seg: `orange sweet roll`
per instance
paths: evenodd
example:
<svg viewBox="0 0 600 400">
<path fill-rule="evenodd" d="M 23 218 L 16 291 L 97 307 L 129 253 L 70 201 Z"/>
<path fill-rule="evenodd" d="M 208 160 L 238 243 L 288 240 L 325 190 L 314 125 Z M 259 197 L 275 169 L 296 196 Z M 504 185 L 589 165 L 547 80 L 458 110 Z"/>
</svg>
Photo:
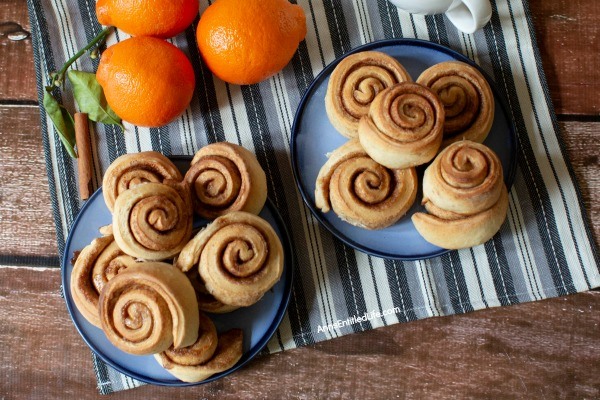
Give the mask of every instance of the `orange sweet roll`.
<svg viewBox="0 0 600 400">
<path fill-rule="evenodd" d="M 233 211 L 244 211 L 257 214 L 262 210 L 267 198 L 267 187 L 266 176 L 264 171 L 253 153 L 241 146 L 226 142 L 207 145 L 195 154 L 190 167 L 184 178 L 191 188 L 194 211 L 199 215 L 207 219 L 212 219 Z"/>
<path fill-rule="evenodd" d="M 172 346 L 163 352 L 153 355 L 159 364 L 174 376 L 185 382 L 200 382 L 217 373 L 225 371 L 234 366 L 241 359 L 243 352 L 243 331 L 239 329 L 233 329 L 218 335 L 215 326 L 207 316 L 200 312 L 198 338 L 192 345 L 177 349 Z"/>
<path fill-rule="evenodd" d="M 176 266 L 183 271 L 188 271 L 196 266 L 207 290 L 216 300 L 226 305 L 238 307 L 250 306 L 260 300 L 266 292 L 278 282 L 283 271 L 284 255 L 282 245 L 277 235 L 269 223 L 256 215 L 245 212 L 237 211 L 217 218 L 189 242 L 181 252 L 176 262 Z"/>
<path fill-rule="evenodd" d="M 389 169 L 372 160 L 362 147 L 358 139 L 353 139 L 332 152 L 328 160 L 321 169 L 317 178 L 315 193 L 316 206 L 324 212 L 328 212 L 333 208 L 334 212 L 343 220 L 353 225 L 368 229 L 382 229 L 395 223 L 407 212 L 414 202 L 416 197 L 418 184 L 415 168 L 399 169 Z"/>
<path fill-rule="evenodd" d="M 120 248 L 128 255 L 145 260 L 164 260 L 170 258 L 179 253 L 190 238 L 192 233 L 192 211 L 190 191 L 187 184 L 167 180 L 163 183 L 148 183 L 136 186 L 122 193 L 117 199 L 114 206 L 113 221 L 113 228 L 115 240 Z"/>
<path fill-rule="evenodd" d="M 349 138 L 357 137 L 359 120 L 368 113 L 370 104 L 378 93 L 391 86 L 401 82 L 412 82 L 411 77 L 400 63 L 394 58 L 384 53 L 373 51 L 366 51 L 347 56 L 336 66 L 330 77 L 325 98 L 326 112 L 332 125 L 343 135 Z"/>
<path fill-rule="evenodd" d="M 406 82 L 389 87 L 376 96 L 371 105 L 368 114 L 359 121 L 358 136 L 361 144 L 372 159 L 388 168 L 397 169 L 407 168 L 427 163 L 435 157 L 442 142 L 444 121 L 444 107 L 439 99 L 432 91 L 425 87 L 414 83 Z"/>
<path fill-rule="evenodd" d="M 126 254 L 117 246 L 109 225 L 108 229 L 101 229 L 103 236 L 95 239 L 88 245 L 82 249 L 76 259 L 71 275 L 70 285 L 73 301 L 80 312 L 89 322 L 98 327 L 101 325 L 98 314 L 98 299 L 106 283 L 116 275 L 135 263 L 134 259 Z"/>
<path fill-rule="evenodd" d="M 417 83 L 429 87 L 440 99 L 444 105 L 445 115 L 443 148 L 450 144 L 464 139 L 482 143 L 486 138 L 492 126 L 495 112 L 495 103 L 493 94 L 487 80 L 477 69 L 465 63 L 453 61 L 436 64 L 425 71 L 417 78 Z"/>
<path fill-rule="evenodd" d="M 466 248 L 481 244 L 492 238 L 498 231 L 506 218 L 508 207 L 508 193 L 503 178 L 503 170 L 500 160 L 492 150 L 482 144 L 464 140 L 452 144 L 439 154 L 434 161 L 425 171 L 423 182 L 423 204 L 428 213 L 414 213 L 412 220 L 418 232 L 429 242 L 443 248 L 452 249 Z"/>
<path fill-rule="evenodd" d="M 150 182 L 161 183 L 167 179 L 177 181 L 181 181 L 183 178 L 176 166 L 166 157 L 160 153 L 152 151 L 138 153 L 126 154 L 119 157 L 110 165 L 103 177 L 103 195 L 108 209 L 112 212 L 116 199 L 122 192 L 140 184 Z"/>
<path fill-rule="evenodd" d="M 199 312 L 193 287 L 185 275 L 172 265 L 160 262 L 141 262 L 129 267 L 109 281 L 100 295 L 99 304 L 99 314 L 102 328 L 112 344 L 125 352 L 138 355 L 154 354 L 166 350 L 172 346 L 177 349 L 191 345 L 196 341 L 199 329 Z"/>
</svg>

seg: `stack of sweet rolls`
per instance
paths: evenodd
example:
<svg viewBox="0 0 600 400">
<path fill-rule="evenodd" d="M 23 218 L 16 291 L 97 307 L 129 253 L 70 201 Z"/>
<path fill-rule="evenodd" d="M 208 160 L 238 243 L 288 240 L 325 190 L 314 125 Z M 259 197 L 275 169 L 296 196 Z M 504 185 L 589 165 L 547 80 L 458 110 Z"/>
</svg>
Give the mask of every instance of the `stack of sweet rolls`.
<svg viewBox="0 0 600 400">
<path fill-rule="evenodd" d="M 484 76 L 475 68 L 463 62 L 443 62 L 426 69 L 414 83 L 404 67 L 394 58 L 382 52 L 368 51 L 349 55 L 337 65 L 330 76 L 325 99 L 326 112 L 333 127 L 350 140 L 332 152 L 316 178 L 315 204 L 323 213 L 332 210 L 343 220 L 353 225 L 368 229 L 381 229 L 395 224 L 406 214 L 416 200 L 419 183 L 415 167 L 428 164 L 422 181 L 423 205 L 428 213 L 418 212 L 411 217 L 415 227 L 425 240 L 442 248 L 459 249 L 484 243 L 498 232 L 507 215 L 508 198 L 501 164 L 496 154 L 483 144 L 492 126 L 495 107 L 492 91 Z"/>
<path fill-rule="evenodd" d="M 185 177 L 168 158 L 158 152 L 145 152 L 120 156 L 110 165 L 103 178 L 103 193 L 105 202 L 112 215 L 112 224 L 100 229 L 102 236 L 95 239 L 78 254 L 72 271 L 70 286 L 74 302 L 81 314 L 92 324 L 103 330 L 110 342 L 123 351 L 137 355 L 154 355 L 159 364 L 176 377 L 187 382 L 198 382 L 234 366 L 243 355 L 243 332 L 240 328 L 218 333 L 212 320 L 205 313 L 223 313 L 255 304 L 277 283 L 283 272 L 283 249 L 279 238 L 269 223 L 258 216 L 267 199 L 266 176 L 254 154 L 241 146 L 224 142 L 205 146 L 197 152 Z M 212 221 L 197 234 L 193 234 L 193 214 Z"/>
</svg>

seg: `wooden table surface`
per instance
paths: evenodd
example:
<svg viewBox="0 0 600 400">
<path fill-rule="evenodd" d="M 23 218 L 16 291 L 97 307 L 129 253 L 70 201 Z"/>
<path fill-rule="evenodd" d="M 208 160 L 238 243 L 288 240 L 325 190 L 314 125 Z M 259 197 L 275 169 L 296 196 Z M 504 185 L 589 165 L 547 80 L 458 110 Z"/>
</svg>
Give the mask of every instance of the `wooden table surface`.
<svg viewBox="0 0 600 400">
<path fill-rule="evenodd" d="M 591 292 L 514 306 L 484 310 L 464 315 L 430 319 L 387 327 L 269 356 L 259 357 L 231 376 L 203 386 L 183 389 L 144 387 L 114 395 L 120 398 L 267 398 L 551 398 L 600 398 L 600 291 Z M 1 0 L 0 5 L 0 399 L 99 398 L 90 353 L 71 321 L 59 292 L 60 274 L 42 145 L 31 40 L 13 41 L 6 36 L 7 22 L 16 22 L 29 31 L 26 0 Z M 530 0 L 534 24 L 553 101 L 569 156 L 578 179 L 597 244 L 600 237 L 600 205 L 597 200 L 600 196 L 599 154 L 600 110 L 600 2 L 596 0 Z"/>
</svg>

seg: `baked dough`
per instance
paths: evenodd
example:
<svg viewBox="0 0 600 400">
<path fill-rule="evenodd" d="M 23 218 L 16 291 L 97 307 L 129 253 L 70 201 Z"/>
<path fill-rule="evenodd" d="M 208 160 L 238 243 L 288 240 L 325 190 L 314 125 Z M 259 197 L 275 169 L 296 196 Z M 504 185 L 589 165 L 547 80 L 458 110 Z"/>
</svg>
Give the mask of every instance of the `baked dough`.
<svg viewBox="0 0 600 400">
<path fill-rule="evenodd" d="M 218 335 L 213 322 L 206 316 L 200 312 L 200 324 L 197 341 L 190 346 L 178 349 L 172 347 L 165 351 L 154 355 L 160 365 L 177 378 L 185 382 L 200 382 L 217 373 L 225 371 L 234 366 L 243 355 L 243 331 L 239 329 L 234 329 Z"/>
<path fill-rule="evenodd" d="M 255 214 L 259 214 L 265 204 L 267 196 L 267 185 L 265 173 L 254 154 L 241 146 L 226 142 L 221 142 L 205 146 L 196 153 L 192 161 L 191 166 L 185 176 L 185 181 L 190 185 L 194 210 L 200 216 L 207 219 L 212 219 L 233 211 L 245 211 Z"/>
<path fill-rule="evenodd" d="M 438 97 L 426 87 L 413 83 L 406 82 L 395 85 L 384 90 L 376 96 L 369 109 L 369 113 L 360 120 L 358 131 L 358 136 L 361 144 L 370 157 L 381 165 L 391 169 L 403 169 L 427 163 L 435 157 L 442 142 L 444 122 L 444 107 Z"/>
<path fill-rule="evenodd" d="M 387 169 L 370 158 L 357 139 L 353 139 L 332 152 L 328 160 L 321 169 L 317 178 L 315 193 L 316 206 L 324 212 L 328 212 L 333 208 L 334 212 L 343 220 L 353 225 L 368 229 L 380 229 L 394 224 L 410 209 L 416 198 L 418 183 L 415 168 L 399 169 Z"/>
<path fill-rule="evenodd" d="M 386 88 L 398 83 L 412 81 L 411 77 L 400 63 L 394 58 L 384 53 L 373 51 L 365 51 L 347 56 L 337 65 L 331 74 L 329 81 L 325 98 L 326 112 L 332 125 L 343 135 L 349 138 L 357 137 L 359 119 L 367 114 L 371 103 L 377 94 Z"/>
<path fill-rule="evenodd" d="M 208 292 L 223 304 L 238 307 L 250 306 L 260 300 L 266 292 L 278 282 L 283 271 L 284 256 L 283 248 L 278 236 L 268 222 L 258 216 L 245 212 L 237 211 L 217 218 L 203 230 L 198 233 L 184 248 L 177 259 L 176 266 L 183 271 L 187 271 L 196 266 Z"/>
<path fill-rule="evenodd" d="M 83 316 L 91 323 L 97 327 L 101 326 L 98 314 L 98 300 L 101 292 L 108 281 L 131 265 L 136 262 L 133 258 L 126 255 L 117 245 L 112 234 L 112 229 L 101 231 L 104 235 L 93 240 L 90 244 L 83 248 L 77 257 L 71 274 L 70 287 L 74 303 Z"/>
<path fill-rule="evenodd" d="M 494 96 L 486 79 L 477 69 L 465 63 L 454 61 L 450 61 L 437 64 L 424 71 L 417 79 L 417 83 L 429 87 L 440 99 L 444 105 L 445 109 L 444 138 L 442 148 L 446 147 L 452 143 L 465 139 L 481 143 L 485 140 L 492 126 L 494 120 L 495 108 Z"/>
<path fill-rule="evenodd" d="M 464 140 L 453 144 L 439 154 L 434 161 L 425 171 L 423 182 L 423 203 L 428 213 L 416 212 L 411 218 L 418 232 L 429 242 L 443 248 L 452 249 L 466 248 L 481 244 L 492 238 L 498 231 L 506 218 L 508 207 L 508 192 L 503 180 L 502 166 L 496 154 L 490 149 L 482 144 Z"/>
<path fill-rule="evenodd" d="M 117 199 L 114 206 L 113 221 L 113 229 L 115 240 L 120 248 L 128 255 L 145 260 L 164 260 L 170 258 L 179 253 L 191 236 L 192 230 L 192 214 L 191 198 L 189 188 L 185 182 L 164 181 L 166 183 L 147 183 L 137 186 L 122 193 Z"/>
<path fill-rule="evenodd" d="M 117 197 L 124 191 L 143 183 L 152 182 L 161 183 L 165 180 L 181 181 L 183 178 L 176 166 L 166 157 L 160 153 L 153 151 L 147 151 L 138 153 L 126 154 L 119 157 L 109 166 L 103 177 L 103 196 L 108 209 L 112 212 Z"/>
<path fill-rule="evenodd" d="M 101 294 L 99 301 L 99 312 L 102 329 L 111 343 L 120 349 L 131 354 L 142 355 L 152 354 L 167 350 L 171 346 L 178 348 L 189 346 L 196 341 L 199 329 L 199 311 L 193 287 L 185 275 L 171 264 L 159 262 L 144 262 L 131 266 L 108 282 Z"/>
</svg>

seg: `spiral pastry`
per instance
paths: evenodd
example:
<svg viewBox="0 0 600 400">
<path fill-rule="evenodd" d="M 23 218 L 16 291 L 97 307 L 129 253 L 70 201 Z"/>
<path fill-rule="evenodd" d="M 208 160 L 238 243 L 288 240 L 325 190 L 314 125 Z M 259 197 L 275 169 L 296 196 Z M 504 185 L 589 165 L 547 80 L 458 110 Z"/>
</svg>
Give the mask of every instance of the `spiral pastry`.
<svg viewBox="0 0 600 400">
<path fill-rule="evenodd" d="M 282 246 L 278 236 L 268 222 L 253 214 L 238 211 L 217 218 L 205 229 L 199 232 L 183 249 L 176 262 L 176 266 L 183 271 L 188 271 L 196 265 L 209 293 L 223 304 L 238 307 L 250 306 L 260 300 L 266 291 L 272 288 L 281 277 L 284 258 Z"/>
<path fill-rule="evenodd" d="M 198 338 L 195 343 L 187 347 L 176 349 L 171 347 L 166 351 L 153 355 L 160 365 L 177 378 L 185 382 L 197 382 L 202 381 L 217 373 L 222 372 L 234 366 L 242 356 L 243 346 L 243 331 L 239 329 L 233 329 L 218 336 L 213 322 L 204 314 L 200 312 L 200 320 Z"/>
<path fill-rule="evenodd" d="M 161 183 L 166 179 L 180 181 L 184 178 L 174 164 L 166 157 L 160 153 L 152 151 L 138 153 L 126 154 L 119 157 L 108 167 L 103 179 L 103 195 L 108 209 L 112 212 L 116 198 L 124 191 L 142 183 L 151 182 Z"/>
<path fill-rule="evenodd" d="M 117 199 L 114 206 L 113 223 L 113 228 L 115 240 L 120 248 L 128 255 L 146 260 L 164 260 L 177 254 L 187 242 L 191 236 L 192 228 L 192 209 L 189 188 L 186 183 L 179 183 L 171 181 L 165 181 L 165 183 L 148 183 L 137 186 L 122 193 Z"/>
<path fill-rule="evenodd" d="M 257 214 L 263 209 L 267 196 L 267 189 L 266 176 L 255 155 L 241 146 L 226 142 L 209 144 L 195 154 L 190 168 L 184 178 L 191 188 L 194 211 L 203 218 L 212 219 L 233 211 L 244 211 Z"/>
<path fill-rule="evenodd" d="M 349 138 L 353 138 L 357 136 L 359 120 L 368 113 L 370 104 L 378 94 L 386 88 L 401 82 L 412 82 L 410 76 L 401 64 L 394 58 L 384 53 L 372 51 L 366 51 L 347 56 L 337 65 L 330 77 L 325 98 L 326 112 L 333 126 L 343 135 Z"/>
<path fill-rule="evenodd" d="M 235 310 L 239 307 L 224 304 L 211 295 L 206 288 L 205 284 L 201 277 L 197 268 L 193 268 L 185 272 L 195 291 L 199 309 L 206 312 L 220 314 L 227 313 Z"/>
<path fill-rule="evenodd" d="M 100 320 L 98 316 L 98 301 L 100 293 L 108 281 L 129 266 L 133 265 L 136 261 L 131 257 L 126 255 L 117 246 L 111 233 L 107 233 L 106 235 L 99 238 L 94 239 L 90 244 L 83 248 L 77 257 L 71 275 L 70 285 L 73 301 L 80 312 L 89 322 L 100 328 Z"/>
<path fill-rule="evenodd" d="M 457 249 L 471 247 L 485 242 L 494 236 L 506 218 L 508 207 L 508 193 L 504 183 L 502 166 L 496 154 L 489 148 L 481 144 L 466 140 L 452 144 L 439 154 L 425 172 L 423 182 L 423 203 L 428 213 L 415 213 L 411 218 L 417 230 L 428 242 L 447 249 Z"/>
<path fill-rule="evenodd" d="M 333 152 L 318 174 L 315 192 L 316 207 L 327 213 L 332 207 L 334 211 L 342 220 L 356 226 L 369 229 L 382 229 L 395 223 L 406 213 L 415 201 L 418 183 L 415 168 L 399 169 L 387 169 L 370 158 L 357 139 L 352 139 Z"/>
<path fill-rule="evenodd" d="M 435 157 L 443 139 L 444 113 L 444 108 L 438 97 L 426 87 L 413 83 L 407 82 L 395 85 L 384 90 L 373 100 L 368 114 L 359 121 L 358 136 L 361 144 L 370 157 L 379 164 L 392 169 L 403 169 L 427 163 Z"/>
<path fill-rule="evenodd" d="M 193 288 L 185 275 L 172 265 L 159 262 L 142 262 L 132 266 L 108 281 L 99 298 L 99 314 L 102 328 L 112 344 L 125 352 L 138 355 L 152 354 L 167 350 L 172 344 L 175 349 L 191 345 L 196 341 L 199 328 L 199 312 Z"/>
<path fill-rule="evenodd" d="M 440 99 L 444 105 L 445 115 L 443 148 L 454 142 L 465 139 L 481 143 L 485 140 L 493 124 L 495 109 L 494 96 L 486 79 L 478 70 L 465 63 L 453 61 L 436 64 L 423 72 L 418 78 L 417 83 L 429 87 Z"/>
</svg>

